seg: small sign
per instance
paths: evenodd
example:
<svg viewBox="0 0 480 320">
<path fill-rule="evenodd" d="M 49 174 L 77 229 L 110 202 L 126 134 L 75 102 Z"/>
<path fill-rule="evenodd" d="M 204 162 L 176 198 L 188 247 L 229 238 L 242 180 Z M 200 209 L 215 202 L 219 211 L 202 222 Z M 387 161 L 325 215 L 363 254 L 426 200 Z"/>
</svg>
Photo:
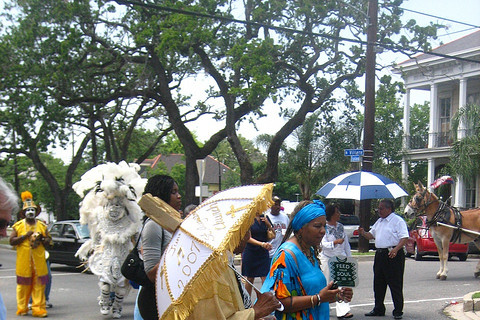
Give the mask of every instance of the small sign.
<svg viewBox="0 0 480 320">
<path fill-rule="evenodd" d="M 351 162 L 360 162 L 360 156 L 350 156 L 351 160 Z"/>
<path fill-rule="evenodd" d="M 345 149 L 344 151 L 344 155 L 347 156 L 363 156 L 364 154 L 364 150 L 362 149 Z"/>
<path fill-rule="evenodd" d="M 202 186 L 202 188 L 200 189 L 200 187 L 201 186 L 195 186 L 195 196 L 198 197 L 208 197 L 209 195 L 209 193 L 208 186 Z M 200 191 L 201 190 L 201 194 Z"/>
<path fill-rule="evenodd" d="M 354 287 L 358 285 L 358 263 L 356 259 L 352 257 L 340 256 L 335 256 L 330 258 L 328 262 L 330 273 L 331 280 L 337 281 L 339 286 Z"/>
</svg>

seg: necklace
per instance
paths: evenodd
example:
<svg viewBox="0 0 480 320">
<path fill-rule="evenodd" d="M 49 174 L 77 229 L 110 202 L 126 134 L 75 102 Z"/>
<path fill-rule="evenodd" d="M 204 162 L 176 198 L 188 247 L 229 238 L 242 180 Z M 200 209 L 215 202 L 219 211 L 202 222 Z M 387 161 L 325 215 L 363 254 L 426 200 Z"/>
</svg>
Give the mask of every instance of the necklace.
<svg viewBox="0 0 480 320">
<path fill-rule="evenodd" d="M 315 265 L 315 258 L 310 249 L 309 247 L 306 251 L 302 249 L 302 251 L 307 258 L 312 264 L 313 265 Z"/>
</svg>

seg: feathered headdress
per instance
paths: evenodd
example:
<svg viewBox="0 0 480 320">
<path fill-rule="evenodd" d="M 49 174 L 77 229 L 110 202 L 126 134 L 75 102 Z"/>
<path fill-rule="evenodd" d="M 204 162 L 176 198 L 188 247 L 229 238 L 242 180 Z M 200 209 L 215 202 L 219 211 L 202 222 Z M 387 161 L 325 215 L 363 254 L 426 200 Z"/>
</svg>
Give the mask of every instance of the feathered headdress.
<svg viewBox="0 0 480 320">
<path fill-rule="evenodd" d="M 21 212 L 25 215 L 25 211 L 29 208 L 35 208 L 36 212 L 36 216 L 38 216 L 41 210 L 41 208 L 34 203 L 32 194 L 28 191 L 25 191 L 21 193 L 21 197 L 23 202 L 23 207 Z"/>
</svg>

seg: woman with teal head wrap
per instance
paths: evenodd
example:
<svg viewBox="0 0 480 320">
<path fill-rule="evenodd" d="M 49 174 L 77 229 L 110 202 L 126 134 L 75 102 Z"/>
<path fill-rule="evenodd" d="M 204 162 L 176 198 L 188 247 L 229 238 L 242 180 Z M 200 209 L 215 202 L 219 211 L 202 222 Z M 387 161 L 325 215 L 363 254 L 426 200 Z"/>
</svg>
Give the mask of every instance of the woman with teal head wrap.
<svg viewBox="0 0 480 320">
<path fill-rule="evenodd" d="M 261 292 L 274 291 L 276 296 L 284 306 L 284 311 L 276 311 L 275 315 L 277 319 L 288 320 L 300 319 L 307 320 L 329 320 L 329 303 L 339 300 L 350 301 L 353 294 L 352 288 L 331 289 L 332 282 L 328 283 L 321 270 L 318 258 L 319 246 L 325 233 L 326 218 L 325 213 L 325 205 L 319 200 L 300 202 L 294 210 L 282 244 L 276 252 L 273 258 L 269 273 L 262 287 Z"/>
</svg>

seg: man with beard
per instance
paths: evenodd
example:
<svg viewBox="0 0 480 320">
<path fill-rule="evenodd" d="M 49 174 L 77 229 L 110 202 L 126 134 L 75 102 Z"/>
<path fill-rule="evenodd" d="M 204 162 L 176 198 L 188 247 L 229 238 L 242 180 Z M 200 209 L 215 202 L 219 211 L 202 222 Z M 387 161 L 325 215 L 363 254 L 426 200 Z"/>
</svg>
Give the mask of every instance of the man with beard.
<svg viewBox="0 0 480 320">
<path fill-rule="evenodd" d="M 28 300 L 32 297 L 32 315 L 35 317 L 47 317 L 45 291 L 45 287 L 48 281 L 48 270 L 45 255 L 45 247 L 49 246 L 52 240 L 47 230 L 47 226 L 41 221 L 36 219 L 41 210 L 33 201 L 32 194 L 28 191 L 24 191 L 21 195 L 23 203 L 23 208 L 21 213 L 25 218 L 15 223 L 9 240 L 11 245 L 16 247 L 17 255 L 16 264 L 17 286 L 16 294 L 17 298 L 17 315 L 26 315 L 28 312 Z"/>
</svg>

